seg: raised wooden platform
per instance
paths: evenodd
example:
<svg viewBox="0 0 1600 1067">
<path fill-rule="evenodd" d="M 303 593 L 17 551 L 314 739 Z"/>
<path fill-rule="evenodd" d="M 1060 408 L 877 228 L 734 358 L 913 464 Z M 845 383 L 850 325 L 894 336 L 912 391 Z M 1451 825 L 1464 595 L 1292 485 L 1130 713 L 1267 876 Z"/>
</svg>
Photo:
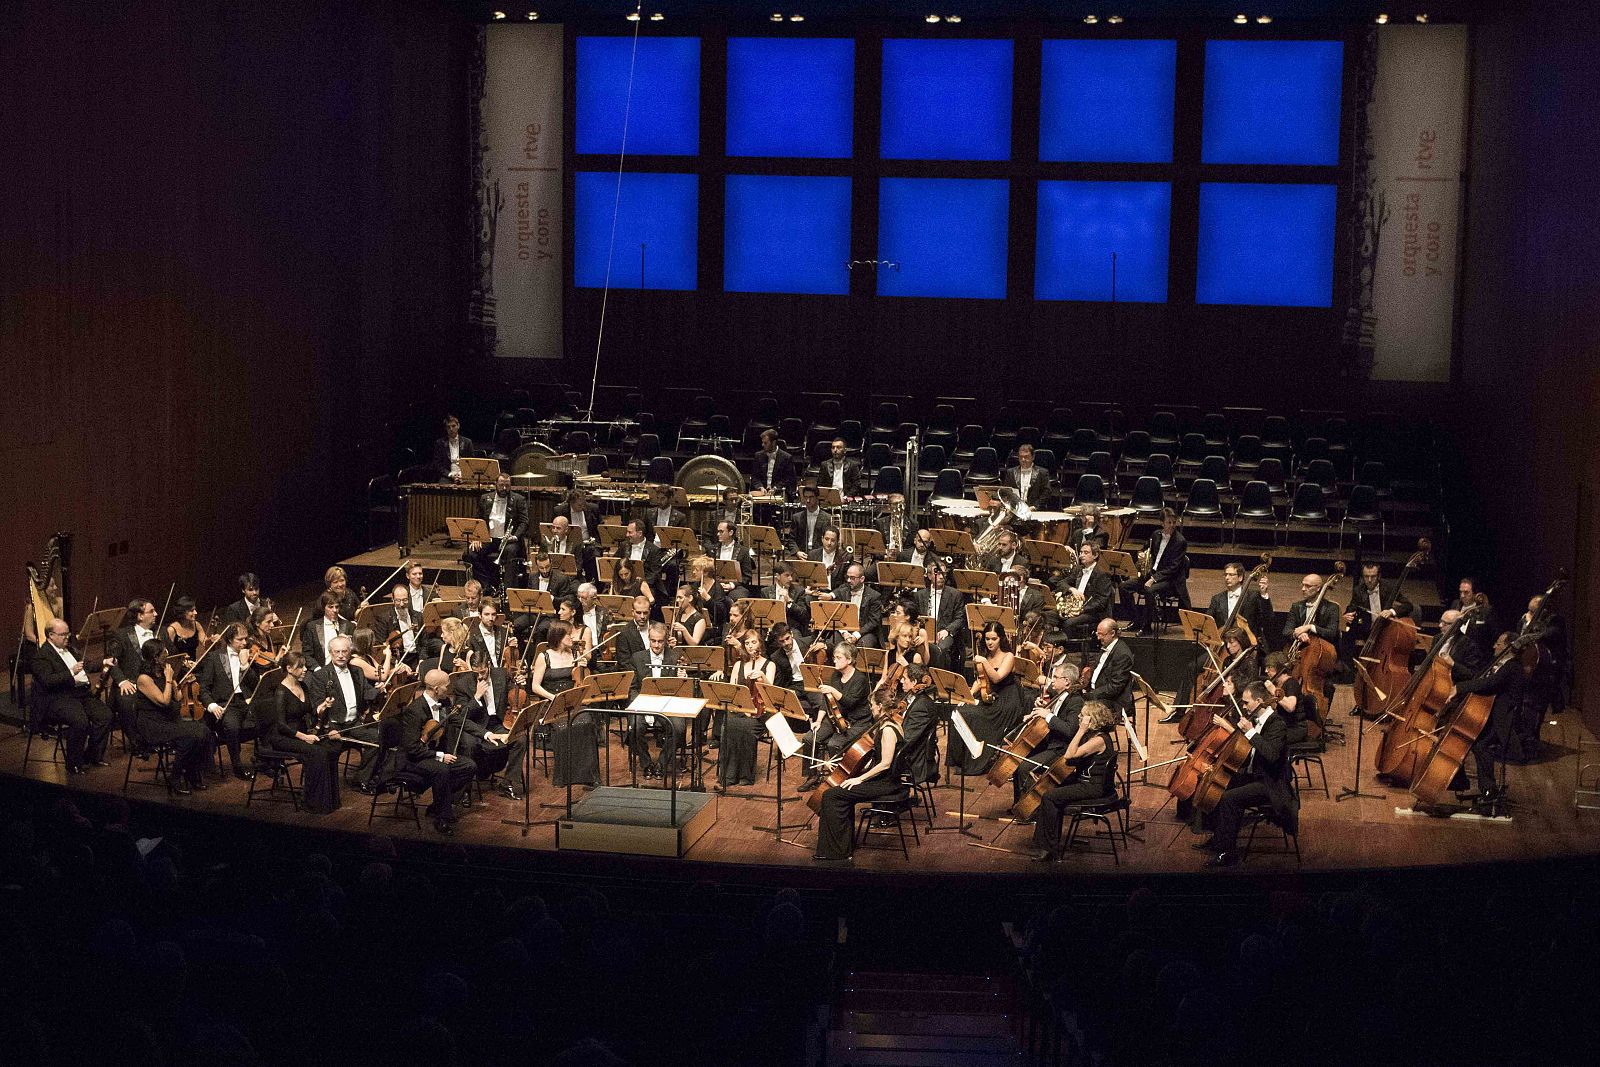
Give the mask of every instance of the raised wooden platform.
<svg viewBox="0 0 1600 1067">
<path fill-rule="evenodd" d="M 1593 738 L 1573 710 L 1547 722 L 1539 761 L 1508 769 L 1514 819 L 1507 824 L 1397 815 L 1410 804 L 1409 794 L 1376 786 L 1369 776 L 1376 731 L 1368 732 L 1361 787 L 1380 797 L 1337 803 L 1316 789 L 1303 793 L 1301 845 L 1304 871 L 1424 866 L 1600 853 L 1600 812 L 1579 812 L 1573 802 L 1580 738 Z M 1168 771 L 1160 769 L 1132 787 L 1134 837 L 1116 869 L 1109 854 L 1081 855 L 1049 868 L 1010 851 L 974 847 L 973 840 L 953 832 L 923 833 L 908 862 L 898 851 L 859 851 L 856 871 L 935 877 L 957 874 L 1022 877 L 1123 873 L 1152 874 L 1200 871 L 1204 856 L 1188 846 L 1196 839 L 1174 820 L 1164 785 Z M 719 797 L 715 823 L 686 848 L 684 863 L 712 868 L 725 864 L 760 865 L 778 869 L 811 868 L 815 828 L 787 832 L 783 841 L 751 827 L 772 825 L 775 805 L 769 801 Z M 260 797 L 246 810 L 246 785 L 230 778 L 191 798 L 169 798 L 162 790 L 134 787 L 133 797 L 186 809 L 355 834 L 368 833 L 368 798 L 347 790 L 340 811 L 320 818 Z M 0 772 L 109 794 L 121 793 L 126 759 L 113 745 L 113 765 L 68 780 L 61 765 L 48 762 L 49 743 L 34 744 L 35 761 L 22 768 L 25 736 L 0 726 Z M 523 807 L 490 793 L 460 823 L 453 844 L 554 851 L 555 829 L 539 825 L 526 837 L 501 819 L 519 820 Z M 975 778 L 968 781 L 967 809 L 985 843 L 1000 835 L 1011 792 Z M 1324 759 L 1331 794 L 1354 782 L 1357 721 L 1349 716 L 1349 690 L 1339 690 L 1334 715 L 1347 726 L 1348 744 L 1331 746 Z M 1277 853 L 1277 841 L 1263 839 L 1263 851 L 1247 860 L 1245 871 L 1293 871 L 1296 858 Z M 419 830 L 407 820 L 379 820 L 372 829 L 397 837 L 442 841 L 426 822 Z M 1177 753 L 1172 727 L 1151 723 L 1149 749 L 1153 762 Z M 936 788 L 939 827 L 953 828 L 959 797 L 953 782 Z M 562 803 L 564 796 L 536 766 L 532 803 Z M 627 782 L 626 752 L 613 741 L 609 756 L 613 785 Z M 998 839 L 1002 849 L 1026 848 L 1029 830 L 1019 826 Z M 797 798 L 783 807 L 786 824 L 802 824 L 809 813 Z M 800 769 L 797 763 L 785 769 L 784 782 L 792 788 Z"/>
</svg>

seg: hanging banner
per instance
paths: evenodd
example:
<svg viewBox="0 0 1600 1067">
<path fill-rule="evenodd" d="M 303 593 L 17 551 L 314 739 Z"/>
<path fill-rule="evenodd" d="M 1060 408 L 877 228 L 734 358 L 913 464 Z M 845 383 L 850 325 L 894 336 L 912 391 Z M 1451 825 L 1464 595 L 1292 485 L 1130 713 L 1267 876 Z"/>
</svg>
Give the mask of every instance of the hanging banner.
<svg viewBox="0 0 1600 1067">
<path fill-rule="evenodd" d="M 564 273 L 562 206 L 563 168 L 563 28 L 559 25 L 514 24 L 485 27 L 484 70 L 478 103 L 478 263 L 472 314 L 491 352 L 502 357 L 556 359 L 562 356 L 562 281 Z"/>
<path fill-rule="evenodd" d="M 1373 378 L 1387 380 L 1446 382 L 1451 374 L 1460 237 L 1468 63 L 1468 28 L 1463 25 L 1392 25 L 1379 28 L 1376 79 L 1371 110 L 1374 154 L 1371 169 L 1379 228 L 1374 262 L 1373 309 L 1375 324 Z"/>
</svg>

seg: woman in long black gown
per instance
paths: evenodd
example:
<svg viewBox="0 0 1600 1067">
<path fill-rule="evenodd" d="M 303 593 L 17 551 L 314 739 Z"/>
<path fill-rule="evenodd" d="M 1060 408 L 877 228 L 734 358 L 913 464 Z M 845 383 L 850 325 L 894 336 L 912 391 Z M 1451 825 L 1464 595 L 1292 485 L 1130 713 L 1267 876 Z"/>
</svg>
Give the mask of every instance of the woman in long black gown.
<svg viewBox="0 0 1600 1067">
<path fill-rule="evenodd" d="M 755 784 L 758 745 L 763 720 L 753 716 L 741 714 L 726 714 L 722 720 L 718 767 L 719 789 L 734 785 L 750 786 Z M 759 630 L 751 629 L 743 633 L 741 659 L 733 664 L 726 677 L 730 683 L 748 686 L 752 677 L 773 684 L 776 666 L 763 655 L 763 640 Z"/>
<path fill-rule="evenodd" d="M 165 661 L 163 643 L 158 639 L 150 639 L 141 648 L 135 707 L 135 732 L 145 743 L 156 744 L 173 743 L 175 747 L 169 770 L 169 788 L 180 796 L 207 788 L 203 775 L 212 751 L 213 734 L 202 722 L 181 717 L 179 711 L 180 698 L 171 664 Z"/>
<path fill-rule="evenodd" d="M 599 784 L 598 729 L 603 729 L 603 721 L 585 710 L 574 715 L 569 725 L 564 716 L 549 724 L 555 763 L 553 781 L 559 788 L 574 784 L 593 788 Z M 535 659 L 528 685 L 530 695 L 535 699 L 548 700 L 572 688 L 579 680 L 578 672 L 587 668 L 575 648 L 575 631 L 566 624 L 558 621 L 548 630 L 546 650 Z"/>
<path fill-rule="evenodd" d="M 342 746 L 335 731 L 327 740 L 320 739 L 313 731 L 319 719 L 334 702 L 334 696 L 327 696 L 317 708 L 309 705 L 303 682 L 307 671 L 303 655 L 296 650 L 284 655 L 284 675 L 271 692 L 261 694 L 254 703 L 259 731 L 257 744 L 265 754 L 280 753 L 298 758 L 302 766 L 302 791 L 304 808 L 315 814 L 330 814 L 341 806 L 338 763 Z"/>
<path fill-rule="evenodd" d="M 971 775 L 984 774 L 995 754 L 990 745 L 997 744 L 1020 723 L 1027 709 L 1028 699 L 1021 689 L 1015 670 L 1015 658 L 1008 635 L 998 622 L 990 622 L 983 627 L 981 653 L 975 661 L 975 673 L 986 680 L 993 692 L 993 699 L 988 704 L 964 709 L 964 716 L 977 739 L 986 745 L 979 756 L 973 759 L 963 746 L 959 751 L 966 755 L 966 774 Z M 951 745 L 952 752 L 957 751 L 957 746 Z"/>
</svg>

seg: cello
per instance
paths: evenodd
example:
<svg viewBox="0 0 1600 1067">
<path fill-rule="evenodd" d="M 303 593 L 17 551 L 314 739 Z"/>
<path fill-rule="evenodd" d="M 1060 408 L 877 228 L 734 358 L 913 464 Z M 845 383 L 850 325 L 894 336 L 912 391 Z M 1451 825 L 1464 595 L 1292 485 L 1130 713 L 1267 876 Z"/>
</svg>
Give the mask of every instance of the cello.
<svg viewBox="0 0 1600 1067">
<path fill-rule="evenodd" d="M 1189 801 L 1198 812 L 1207 813 L 1214 809 L 1229 786 L 1233 775 L 1243 768 L 1251 752 L 1251 745 L 1243 730 L 1220 716 L 1214 716 L 1211 724 L 1189 753 L 1187 758 L 1175 768 L 1167 786 L 1168 792 L 1179 801 Z"/>
<path fill-rule="evenodd" d="M 1291 675 L 1300 685 L 1302 694 L 1310 698 L 1316 707 L 1314 717 L 1321 719 L 1321 707 L 1325 702 L 1324 688 L 1328 677 L 1337 663 L 1337 651 L 1333 644 L 1313 632 L 1307 632 L 1305 642 L 1295 640 L 1289 654 Z M 1314 623 L 1318 612 L 1330 590 L 1342 580 L 1346 571 L 1345 564 L 1340 560 L 1334 564 L 1334 572 L 1325 579 L 1316 597 L 1308 609 L 1305 618 L 1305 623 Z"/>
<path fill-rule="evenodd" d="M 1463 607 L 1458 617 L 1434 642 L 1428 653 L 1411 677 L 1404 691 L 1387 703 L 1381 713 L 1390 719 L 1375 758 L 1376 774 L 1408 786 L 1414 779 L 1424 754 L 1417 746 L 1433 735 L 1439 715 L 1445 707 L 1453 687 L 1449 667 L 1438 659 L 1438 651 L 1463 629 L 1467 621 L 1488 602 L 1480 593 L 1472 603 Z"/>
<path fill-rule="evenodd" d="M 1367 639 L 1355 657 L 1356 671 L 1353 687 L 1355 706 L 1368 714 L 1374 714 L 1385 702 L 1388 694 L 1402 690 L 1410 676 L 1409 661 L 1417 642 L 1417 626 L 1407 618 L 1373 616 Z M 1407 559 L 1393 588 L 1393 594 L 1384 606 L 1385 610 L 1392 607 L 1411 571 L 1429 560 L 1432 544 L 1426 537 L 1418 541 L 1418 550 Z"/>
<path fill-rule="evenodd" d="M 1010 739 L 1000 748 L 986 773 L 987 780 L 993 785 L 1003 785 L 1012 778 L 1021 765 L 1046 741 L 1050 734 L 1049 719 L 1042 716 L 1032 716 L 1025 719 Z M 1069 682 L 1067 693 L 1079 692 L 1086 687 L 1090 668 L 1085 668 Z M 1046 691 L 1040 695 L 1034 707 L 1048 707 L 1055 698 Z"/>
<path fill-rule="evenodd" d="M 901 693 L 887 700 L 871 724 L 842 754 L 822 777 L 818 786 L 807 795 L 806 802 L 812 813 L 820 814 L 823 796 L 830 789 L 840 786 L 858 773 L 876 750 L 878 728 L 887 721 L 899 728 L 907 706 L 909 694 Z M 922 685 L 912 691 L 920 693 Z"/>
</svg>

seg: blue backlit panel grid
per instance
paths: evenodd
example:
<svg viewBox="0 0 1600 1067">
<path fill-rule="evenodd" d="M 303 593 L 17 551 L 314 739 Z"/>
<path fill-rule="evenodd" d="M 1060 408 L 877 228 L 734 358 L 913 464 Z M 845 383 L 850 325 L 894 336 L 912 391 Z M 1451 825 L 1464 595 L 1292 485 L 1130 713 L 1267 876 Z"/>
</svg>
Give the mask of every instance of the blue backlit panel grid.
<svg viewBox="0 0 1600 1067">
<path fill-rule="evenodd" d="M 726 155 L 744 157 L 800 157 L 842 159 L 851 157 L 853 140 L 855 42 L 850 39 L 818 38 L 731 38 L 728 42 Z"/>
<path fill-rule="evenodd" d="M 1011 159 L 1013 47 L 1011 40 L 948 40 L 888 39 L 883 42 L 880 154 L 885 159 L 1002 161 Z"/>
<path fill-rule="evenodd" d="M 1170 182 L 1110 182 L 1042 181 L 1038 188 L 1035 295 L 1038 300 L 1109 301 L 1161 303 L 1167 299 L 1171 198 Z"/>
<path fill-rule="evenodd" d="M 1341 41 L 1254 41 L 1214 40 L 1207 41 L 1202 132 L 1202 162 L 1220 164 L 1335 165 L 1338 161 L 1343 48 Z"/>
<path fill-rule="evenodd" d="M 1039 159 L 1049 162 L 1168 163 L 1172 161 L 1177 44 L 1172 40 L 1043 40 Z"/>
<path fill-rule="evenodd" d="M 1331 306 L 1337 189 L 1335 185 L 1303 184 L 1202 183 L 1200 190 L 1200 220 L 1196 301 L 1201 304 L 1321 307 Z"/>
<path fill-rule="evenodd" d="M 896 265 L 877 268 L 878 295 L 1003 299 L 1006 295 L 1009 181 L 1002 179 L 881 178 L 878 257 Z"/>
<path fill-rule="evenodd" d="M 698 175 L 665 173 L 623 173 L 619 199 L 617 173 L 588 171 L 575 174 L 574 255 L 574 285 L 581 288 L 597 288 L 606 285 L 609 255 L 609 283 L 612 288 L 674 290 L 694 290 L 697 286 Z M 615 215 L 614 253 L 612 236 Z"/>
<path fill-rule="evenodd" d="M 582 37 L 577 40 L 576 112 L 576 151 L 580 154 L 616 154 L 622 152 L 626 112 L 626 150 L 629 155 L 693 156 L 699 153 L 700 69 L 700 38 L 681 37 L 642 38 L 636 41 L 631 37 Z"/>
<path fill-rule="evenodd" d="M 729 292 L 743 292 L 842 295 L 849 291 L 851 185 L 847 177 L 820 177 L 728 175 L 725 181 L 724 288 Z"/>
</svg>

